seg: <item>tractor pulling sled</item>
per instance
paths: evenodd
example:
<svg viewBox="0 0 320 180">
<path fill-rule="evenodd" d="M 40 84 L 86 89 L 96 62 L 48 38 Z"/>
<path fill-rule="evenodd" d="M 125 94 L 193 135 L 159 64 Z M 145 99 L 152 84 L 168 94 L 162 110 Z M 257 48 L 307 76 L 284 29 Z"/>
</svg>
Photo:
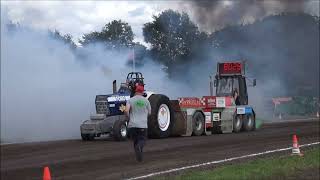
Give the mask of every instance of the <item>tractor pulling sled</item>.
<svg viewBox="0 0 320 180">
<path fill-rule="evenodd" d="M 196 97 L 182 97 L 177 100 L 170 100 L 167 96 L 149 91 L 145 91 L 144 96 L 150 101 L 152 112 L 148 119 L 148 136 L 151 138 L 165 138 L 171 136 L 193 136 L 207 135 L 221 133 L 228 133 L 255 130 L 255 113 L 252 107 L 248 105 L 248 97 L 245 73 L 245 62 L 225 62 L 217 64 L 217 73 L 214 82 L 210 77 L 210 96 Z M 113 81 L 113 94 L 105 95 L 97 95 L 95 99 L 96 110 L 96 114 L 91 115 L 89 120 L 84 121 L 80 127 L 82 140 L 88 141 L 105 134 L 109 134 L 117 141 L 122 141 L 127 139 L 127 122 L 128 118 L 121 110 L 125 106 L 128 99 L 133 96 L 136 82 L 144 84 L 144 78 L 140 72 L 132 72 L 127 75 L 126 82 L 121 84 L 118 92 L 116 86 L 116 81 Z M 236 91 L 239 98 L 235 102 L 234 95 Z M 256 86 L 256 80 L 252 79 L 252 86 Z M 213 97 L 213 85 L 215 88 L 216 95 Z"/>
</svg>

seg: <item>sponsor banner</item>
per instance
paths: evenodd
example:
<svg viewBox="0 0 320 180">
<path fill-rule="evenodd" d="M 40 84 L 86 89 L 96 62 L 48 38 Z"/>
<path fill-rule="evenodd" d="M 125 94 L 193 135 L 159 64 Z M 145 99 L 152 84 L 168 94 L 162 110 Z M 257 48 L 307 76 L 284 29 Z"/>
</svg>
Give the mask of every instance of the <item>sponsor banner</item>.
<svg viewBox="0 0 320 180">
<path fill-rule="evenodd" d="M 232 106 L 232 101 L 233 97 L 228 96 L 226 97 L 225 98 L 225 105 L 228 106 Z"/>
<path fill-rule="evenodd" d="M 112 96 L 107 98 L 108 100 L 108 102 L 122 101 L 126 101 L 130 99 L 130 96 Z"/>
<path fill-rule="evenodd" d="M 204 112 L 205 118 L 205 122 L 206 124 L 211 123 L 211 112 Z"/>
<path fill-rule="evenodd" d="M 237 107 L 237 114 L 245 114 L 245 107 Z"/>
<path fill-rule="evenodd" d="M 252 114 L 253 112 L 252 113 L 252 108 L 250 107 L 245 106 L 247 107 L 237 107 L 237 114 Z"/>
<path fill-rule="evenodd" d="M 229 96 L 225 97 L 215 97 L 215 102 L 213 99 L 214 96 L 209 96 L 210 99 L 211 97 L 211 104 L 209 105 L 213 106 L 209 108 L 213 108 L 216 107 L 220 108 L 224 108 L 228 106 L 232 106 L 232 97 Z M 215 106 L 212 105 L 215 103 Z"/>
<path fill-rule="evenodd" d="M 225 107 L 226 105 L 225 97 L 216 97 L 216 107 Z"/>
<path fill-rule="evenodd" d="M 252 113 L 252 108 L 250 107 L 246 107 L 245 109 L 245 113 L 248 114 L 252 114 L 253 112 Z"/>
<path fill-rule="evenodd" d="M 220 121 L 220 113 L 213 113 L 213 121 Z"/>
<path fill-rule="evenodd" d="M 216 97 L 214 96 L 203 96 L 204 101 L 206 109 L 207 108 L 212 108 L 216 107 Z"/>
<path fill-rule="evenodd" d="M 181 108 L 203 108 L 204 106 L 205 105 L 201 102 L 200 98 L 194 97 L 185 97 L 181 98 L 178 98 L 179 104 Z"/>
</svg>

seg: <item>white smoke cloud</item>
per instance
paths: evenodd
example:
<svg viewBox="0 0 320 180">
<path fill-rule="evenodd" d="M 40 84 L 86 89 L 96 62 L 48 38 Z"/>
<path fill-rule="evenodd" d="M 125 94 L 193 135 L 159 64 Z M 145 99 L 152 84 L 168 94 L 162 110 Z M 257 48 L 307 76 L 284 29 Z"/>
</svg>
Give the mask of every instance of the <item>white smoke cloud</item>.
<svg viewBox="0 0 320 180">
<path fill-rule="evenodd" d="M 1 142 L 18 142 L 48 140 L 71 138 L 79 138 L 79 124 L 86 119 L 90 113 L 94 112 L 94 98 L 96 94 L 103 94 L 112 89 L 109 86 L 113 77 L 106 77 L 98 66 L 85 67 L 85 64 L 79 62 L 67 45 L 52 39 L 50 39 L 46 31 L 37 31 L 27 28 L 22 28 L 13 32 L 8 32 L 6 26 L 8 19 L 5 13 L 2 13 L 1 18 Z M 91 60 L 97 64 L 105 62 L 116 67 L 124 66 L 124 58 L 120 56 L 111 58 L 101 58 L 110 56 L 97 48 L 95 48 L 96 54 Z"/>
<path fill-rule="evenodd" d="M 123 82 L 128 72 L 132 71 L 132 68 L 127 66 L 126 63 L 130 50 L 122 50 L 118 52 L 114 52 L 106 51 L 102 45 L 97 44 L 84 48 L 78 48 L 74 53 L 66 44 L 50 38 L 46 31 L 32 29 L 21 26 L 18 30 L 9 32 L 6 26 L 9 22 L 5 9 L 1 15 L 1 142 L 18 142 L 41 141 L 60 139 L 80 138 L 80 124 L 89 117 L 90 114 L 95 112 L 94 99 L 96 94 L 110 94 L 112 91 L 112 82 L 115 78 L 118 82 Z M 173 98 L 181 95 L 180 91 L 182 86 L 177 82 L 169 81 L 160 66 L 149 60 L 145 66 L 137 69 L 145 75 L 146 89 L 159 93 L 165 94 Z M 85 56 L 85 58 L 78 58 L 81 56 Z"/>
<path fill-rule="evenodd" d="M 94 105 L 92 104 L 95 94 L 100 93 L 107 89 L 107 84 L 102 83 L 106 81 L 101 72 L 97 68 L 85 69 L 78 64 L 74 56 L 64 44 L 47 38 L 45 34 L 26 30 L 22 32 L 17 32 L 13 35 L 7 34 L 4 31 L 1 35 L 1 122 L 1 141 L 34 141 L 51 139 L 74 138 L 79 134 L 79 125 L 93 110 Z"/>
</svg>

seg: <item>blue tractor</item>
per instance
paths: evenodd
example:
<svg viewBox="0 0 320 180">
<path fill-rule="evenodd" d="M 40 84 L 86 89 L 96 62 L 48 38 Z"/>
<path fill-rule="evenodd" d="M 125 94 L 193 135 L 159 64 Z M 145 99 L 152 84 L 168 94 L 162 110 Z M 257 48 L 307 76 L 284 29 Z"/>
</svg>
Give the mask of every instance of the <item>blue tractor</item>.
<svg viewBox="0 0 320 180">
<path fill-rule="evenodd" d="M 89 120 L 84 121 L 81 125 L 80 128 L 82 140 L 88 141 L 105 134 L 111 135 L 114 139 L 118 141 L 122 141 L 127 139 L 127 122 L 128 118 L 121 109 L 126 105 L 126 101 L 135 94 L 134 90 L 136 83 L 140 83 L 144 84 L 144 79 L 142 73 L 138 72 L 130 72 L 127 76 L 125 83 L 121 83 L 120 87 L 117 91 L 116 82 L 117 81 L 113 81 L 113 94 L 101 95 L 96 95 L 95 101 L 96 113 L 91 115 Z M 156 94 L 150 91 L 145 91 L 144 96 L 150 101 L 152 112 L 148 119 L 148 133 L 149 137 L 159 138 L 163 138 L 167 137 L 172 133 L 172 129 L 174 121 L 174 116 L 172 108 L 172 104 L 167 96 L 160 94 Z"/>
</svg>

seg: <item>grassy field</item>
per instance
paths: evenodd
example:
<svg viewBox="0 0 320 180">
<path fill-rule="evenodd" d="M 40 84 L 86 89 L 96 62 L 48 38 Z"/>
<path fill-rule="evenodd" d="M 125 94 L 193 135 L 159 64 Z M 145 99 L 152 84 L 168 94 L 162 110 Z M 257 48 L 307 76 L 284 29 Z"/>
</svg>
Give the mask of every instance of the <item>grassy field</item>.
<svg viewBox="0 0 320 180">
<path fill-rule="evenodd" d="M 183 174 L 175 176 L 161 177 L 154 178 L 157 180 L 169 179 L 178 180 L 204 180 L 211 179 L 209 180 L 222 179 L 276 179 L 300 179 L 305 177 L 303 173 L 307 171 L 309 174 L 311 170 L 312 175 L 305 178 L 314 179 L 319 179 L 320 157 L 320 147 L 318 146 L 304 152 L 304 157 L 292 156 L 283 156 L 264 158 L 243 163 L 231 165 L 227 165 L 222 167 L 216 168 L 213 170 L 202 170 L 204 171 L 197 170 L 189 171 Z"/>
</svg>

